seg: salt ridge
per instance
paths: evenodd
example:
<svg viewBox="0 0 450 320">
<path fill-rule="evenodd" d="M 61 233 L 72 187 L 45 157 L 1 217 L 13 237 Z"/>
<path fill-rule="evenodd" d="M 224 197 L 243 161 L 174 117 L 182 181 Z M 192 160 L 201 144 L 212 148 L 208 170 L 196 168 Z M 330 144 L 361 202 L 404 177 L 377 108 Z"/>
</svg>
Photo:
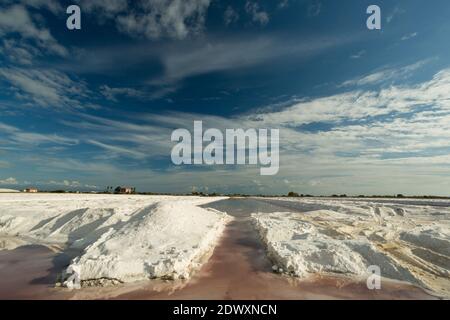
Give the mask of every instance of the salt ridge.
<svg viewBox="0 0 450 320">
<path fill-rule="evenodd" d="M 13 249 L 18 246 L 29 243 L 51 246 L 59 245 L 64 248 L 78 249 L 81 254 L 73 260 L 71 266 L 80 270 L 80 279 L 88 284 L 100 279 L 110 279 L 116 282 L 128 282 L 152 278 L 188 278 L 192 272 L 211 251 L 231 218 L 224 213 L 211 209 L 202 208 L 200 205 L 223 199 L 218 197 L 214 198 L 161 196 L 83 195 L 21 195 L 0 196 L 0 204 L 2 208 L 0 215 L 0 246 L 4 249 Z"/>
<path fill-rule="evenodd" d="M 252 215 L 256 227 L 267 248 L 269 255 L 276 264 L 276 269 L 302 278 L 317 273 L 342 274 L 362 279 L 368 275 L 367 268 L 371 265 L 379 266 L 383 277 L 395 280 L 404 281 L 426 289 L 439 296 L 450 298 L 450 207 L 435 206 L 433 201 L 425 202 L 421 200 L 420 205 L 413 201 L 405 202 L 390 200 L 380 203 L 375 201 L 308 199 L 295 200 L 277 199 L 282 201 L 294 212 L 256 213 Z"/>
</svg>

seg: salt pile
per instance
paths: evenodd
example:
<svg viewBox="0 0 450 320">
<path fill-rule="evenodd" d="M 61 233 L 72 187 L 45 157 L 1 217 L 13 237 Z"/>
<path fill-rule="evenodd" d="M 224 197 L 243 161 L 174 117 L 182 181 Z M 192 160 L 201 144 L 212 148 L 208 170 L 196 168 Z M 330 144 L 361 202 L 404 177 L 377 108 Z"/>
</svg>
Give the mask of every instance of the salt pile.
<svg viewBox="0 0 450 320">
<path fill-rule="evenodd" d="M 102 278 L 115 279 L 125 282 L 155 278 L 183 279 L 188 278 L 192 270 L 196 269 L 203 256 L 209 253 L 220 236 L 227 221 L 225 214 L 200 208 L 187 201 L 178 201 L 174 203 L 167 200 L 145 208 L 131 219 L 123 226 L 117 229 L 111 228 L 85 250 L 84 254 L 74 260 L 73 264 L 81 267 L 81 280 L 96 279 Z"/>
<path fill-rule="evenodd" d="M 302 278 L 315 273 L 342 274 L 362 278 L 368 275 L 368 267 L 372 265 L 380 266 L 382 277 L 411 283 L 429 290 L 440 296 L 450 297 L 450 208 L 430 202 L 425 205 L 419 205 L 413 202 L 399 203 L 393 200 L 388 203 L 352 200 L 343 201 L 319 199 L 303 199 L 286 202 L 287 206 L 297 212 L 284 212 L 265 214 L 258 213 L 252 215 L 256 226 L 267 248 L 269 255 L 276 263 L 276 269 Z"/>
<path fill-rule="evenodd" d="M 187 278 L 198 266 L 215 245 L 230 217 L 223 213 L 212 209 L 205 209 L 198 206 L 222 199 L 220 198 L 140 196 L 84 195 L 16 195 L 0 198 L 2 209 L 0 216 L 0 235 L 4 248 L 12 249 L 14 243 L 23 244 L 23 242 L 53 246 L 58 244 L 65 248 L 79 249 L 81 254 L 72 261 L 70 268 L 80 270 L 80 279 L 88 284 L 93 283 L 101 284 L 108 280 L 115 282 L 127 282 L 152 278 Z"/>
<path fill-rule="evenodd" d="M 12 189 L 8 189 L 0 188 L 0 193 L 19 193 L 20 191 Z"/>
</svg>

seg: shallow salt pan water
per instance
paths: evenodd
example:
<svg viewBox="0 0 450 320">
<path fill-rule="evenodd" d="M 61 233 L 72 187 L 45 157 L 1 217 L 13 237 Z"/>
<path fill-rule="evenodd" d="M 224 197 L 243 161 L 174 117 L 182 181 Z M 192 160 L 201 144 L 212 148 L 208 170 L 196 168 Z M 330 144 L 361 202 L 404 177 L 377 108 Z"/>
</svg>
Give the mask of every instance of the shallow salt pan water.
<svg viewBox="0 0 450 320">
<path fill-rule="evenodd" d="M 0 299 L 60 299 L 70 297 L 66 292 L 58 292 L 54 289 L 57 276 L 70 262 L 71 256 L 67 253 L 56 253 L 46 247 L 28 245 L 9 251 L 0 251 Z"/>
</svg>

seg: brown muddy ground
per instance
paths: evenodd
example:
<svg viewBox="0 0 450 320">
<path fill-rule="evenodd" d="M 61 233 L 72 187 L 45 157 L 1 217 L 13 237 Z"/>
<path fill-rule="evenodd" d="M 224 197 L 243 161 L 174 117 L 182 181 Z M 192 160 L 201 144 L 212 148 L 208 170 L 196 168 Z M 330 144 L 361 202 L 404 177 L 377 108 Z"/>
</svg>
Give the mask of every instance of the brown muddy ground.
<svg viewBox="0 0 450 320">
<path fill-rule="evenodd" d="M 56 276 L 70 261 L 71 253 L 55 253 L 43 247 L 22 247 L 12 251 L 0 251 L 0 299 L 195 299 L 346 299 L 435 299 L 420 288 L 401 283 L 382 281 L 382 290 L 369 290 L 364 282 L 357 282 L 344 278 L 318 276 L 306 281 L 272 273 L 272 264 L 265 254 L 264 247 L 250 221 L 250 213 L 258 211 L 263 212 L 284 211 L 276 204 L 254 199 L 232 199 L 206 205 L 231 214 L 236 219 L 227 226 L 222 238 L 209 259 L 189 281 L 181 282 L 154 280 L 105 288 L 87 288 L 72 291 L 54 288 Z"/>
</svg>

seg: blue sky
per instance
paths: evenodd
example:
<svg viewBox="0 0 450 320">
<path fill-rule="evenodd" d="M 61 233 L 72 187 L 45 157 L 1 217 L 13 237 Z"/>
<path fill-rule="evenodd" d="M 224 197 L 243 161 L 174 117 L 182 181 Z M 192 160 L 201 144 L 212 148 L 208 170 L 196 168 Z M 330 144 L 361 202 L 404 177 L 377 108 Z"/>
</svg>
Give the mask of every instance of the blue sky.
<svg viewBox="0 0 450 320">
<path fill-rule="evenodd" d="M 444 0 L 376 1 L 287 0 L 273 1 L 156 0 L 138 1 L 91 1 L 3 0 L 0 7 L 0 188 L 20 188 L 34 185 L 42 189 L 102 190 L 109 185 L 134 185 L 140 191 L 167 192 L 189 192 L 193 190 L 233 193 L 237 192 L 274 194 L 294 191 L 319 195 L 335 193 L 360 194 L 423 194 L 450 195 L 450 27 L 450 3 Z M 204 127 L 224 128 L 280 128 L 280 171 L 276 176 L 262 177 L 257 166 L 174 166 L 170 160 L 172 129 L 181 128 L 192 129 L 194 120 L 204 120 Z M 82 30 L 70 31 L 65 27 L 67 15 L 64 9 L 73 2 L 79 3 L 82 13 Z M 366 7 L 378 4 L 382 12 L 382 29 L 371 31 L 366 28 Z"/>
</svg>

